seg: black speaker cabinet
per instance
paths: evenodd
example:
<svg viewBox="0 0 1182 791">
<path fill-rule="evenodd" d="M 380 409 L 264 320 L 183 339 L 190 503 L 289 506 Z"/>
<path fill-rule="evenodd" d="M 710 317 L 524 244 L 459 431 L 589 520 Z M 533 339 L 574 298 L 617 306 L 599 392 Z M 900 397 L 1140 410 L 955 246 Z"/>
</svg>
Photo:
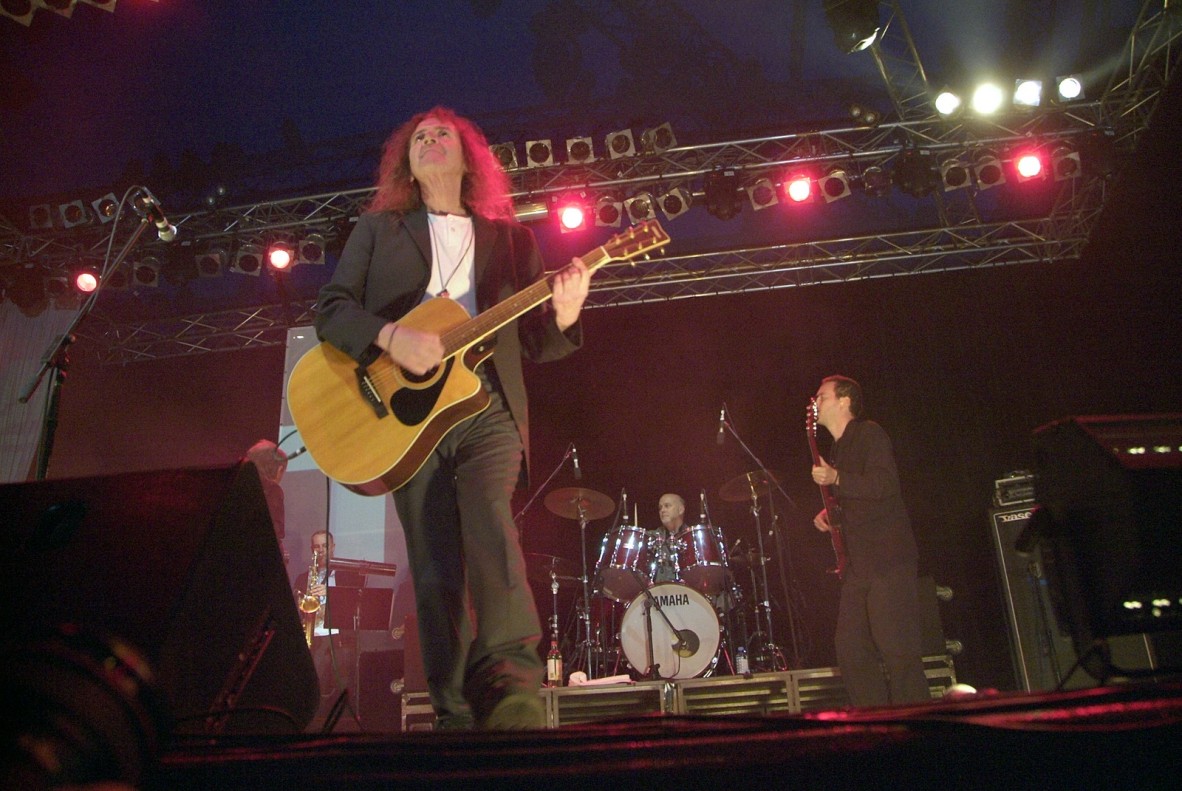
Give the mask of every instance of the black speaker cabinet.
<svg viewBox="0 0 1182 791">
<path fill-rule="evenodd" d="M 139 649 L 153 669 L 157 687 L 174 732 L 289 732 L 302 730 L 314 715 L 318 701 L 317 681 L 257 472 L 252 463 L 212 469 L 179 470 L 5 485 L 0 488 L 0 514 L 3 521 L 0 575 L 5 581 L 6 610 L 18 628 L 5 631 L 15 641 L 68 623 L 93 634 L 120 639 Z"/>
<path fill-rule="evenodd" d="M 1057 688 L 1076 663 L 1077 656 L 1071 636 L 1061 625 L 1053 607 L 1040 549 L 1036 547 L 1026 555 L 1015 550 L 1015 542 L 1029 522 L 1035 503 L 991 509 L 990 516 L 1000 584 L 1016 681 L 1019 688 L 1026 691 L 1048 691 Z M 1112 637 L 1109 642 L 1114 664 L 1120 667 L 1141 670 L 1154 668 L 1153 647 L 1145 634 Z M 1076 688 L 1095 685 L 1095 681 L 1081 670 L 1076 670 L 1069 678 L 1065 688 Z"/>
</svg>

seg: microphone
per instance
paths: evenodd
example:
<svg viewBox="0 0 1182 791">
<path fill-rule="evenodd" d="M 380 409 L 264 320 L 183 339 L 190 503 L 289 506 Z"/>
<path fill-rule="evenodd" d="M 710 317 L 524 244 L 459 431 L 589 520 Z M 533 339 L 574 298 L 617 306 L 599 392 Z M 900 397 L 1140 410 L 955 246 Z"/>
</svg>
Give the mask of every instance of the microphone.
<svg viewBox="0 0 1182 791">
<path fill-rule="evenodd" d="M 571 453 L 572 457 L 574 478 L 581 481 L 582 475 L 577 448 L 577 447 L 572 444 L 571 449 Z"/>
<path fill-rule="evenodd" d="M 725 405 L 720 410 L 720 415 L 716 439 L 716 444 L 722 445 L 724 440 L 724 435 L 726 415 L 726 410 Z"/>
<path fill-rule="evenodd" d="M 164 242 L 171 242 L 176 238 L 177 230 L 167 219 L 157 198 L 145 186 L 133 201 L 138 212 L 142 214 L 156 226 L 159 239 Z"/>
</svg>

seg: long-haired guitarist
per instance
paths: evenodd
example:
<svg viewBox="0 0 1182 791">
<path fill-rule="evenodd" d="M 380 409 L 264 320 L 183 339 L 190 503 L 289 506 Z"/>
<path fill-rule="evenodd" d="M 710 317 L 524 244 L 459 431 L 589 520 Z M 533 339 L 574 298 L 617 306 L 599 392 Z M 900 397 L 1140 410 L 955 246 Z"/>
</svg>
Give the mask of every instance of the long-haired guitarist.
<svg viewBox="0 0 1182 791">
<path fill-rule="evenodd" d="M 589 290 L 589 271 L 578 258 L 551 278 L 551 299 L 501 327 L 480 352 L 492 354 L 475 370 L 490 404 L 447 430 L 394 498 L 405 534 L 415 593 L 423 663 L 438 727 L 527 728 L 544 726 L 544 709 L 537 693 L 544 671 L 537 649 L 541 631 L 510 506 L 511 494 L 522 479 L 528 448 L 528 417 L 522 358 L 541 362 L 563 358 L 581 345 L 579 314 Z M 331 282 L 320 291 L 316 329 L 319 337 L 366 367 L 385 354 L 408 376 L 432 374 L 444 359 L 443 328 L 404 319 L 412 309 L 438 299 L 455 300 L 473 317 L 542 278 L 545 267 L 532 232 L 515 221 L 507 178 L 477 125 L 446 108 L 437 107 L 413 117 L 392 133 L 385 145 L 375 197 L 348 239 Z"/>
<path fill-rule="evenodd" d="M 922 664 L 921 632 L 917 590 L 917 548 L 901 492 L 892 445 L 887 433 L 877 423 L 861 418 L 863 403 L 862 389 L 856 381 L 843 375 L 824 378 L 815 396 L 817 424 L 827 429 L 834 439 L 830 454 L 832 465 L 822 457 L 811 469 L 813 481 L 821 487 L 833 487 L 841 513 L 841 528 L 849 561 L 843 572 L 835 641 L 838 664 L 852 704 L 862 706 L 928 701 L 930 695 Z M 813 519 L 818 530 L 829 531 L 832 525 L 826 508 Z"/>
</svg>

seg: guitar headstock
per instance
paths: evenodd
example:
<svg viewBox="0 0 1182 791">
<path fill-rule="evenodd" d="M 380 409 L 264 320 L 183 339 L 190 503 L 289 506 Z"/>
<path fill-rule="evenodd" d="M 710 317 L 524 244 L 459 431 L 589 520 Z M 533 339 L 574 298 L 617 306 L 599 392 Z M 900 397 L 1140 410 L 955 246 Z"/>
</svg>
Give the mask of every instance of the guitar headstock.
<svg viewBox="0 0 1182 791">
<path fill-rule="evenodd" d="M 602 247 L 611 260 L 627 261 L 647 254 L 664 246 L 670 242 L 670 238 L 656 219 L 645 221 L 611 237 Z"/>
<path fill-rule="evenodd" d="M 815 436 L 818 417 L 818 406 L 816 398 L 810 398 L 808 407 L 806 409 L 806 429 L 810 435 Z"/>
</svg>

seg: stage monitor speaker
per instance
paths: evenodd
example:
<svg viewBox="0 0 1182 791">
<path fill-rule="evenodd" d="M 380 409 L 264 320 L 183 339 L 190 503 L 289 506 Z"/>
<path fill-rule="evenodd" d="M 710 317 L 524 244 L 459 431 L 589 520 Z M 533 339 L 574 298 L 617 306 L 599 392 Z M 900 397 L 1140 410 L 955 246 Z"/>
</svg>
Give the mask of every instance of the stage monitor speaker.
<svg viewBox="0 0 1182 791">
<path fill-rule="evenodd" d="M 1035 503 L 991 509 L 990 516 L 1003 608 L 1006 617 L 1013 669 L 1017 686 L 1024 691 L 1050 691 L 1061 687 L 1069 689 L 1093 686 L 1095 681 L 1084 672 L 1074 672 L 1077 656 L 1071 634 L 1063 628 L 1055 610 L 1040 548 L 1036 546 L 1021 553 L 1015 548 L 1030 523 Z M 1154 646 L 1145 634 L 1137 634 L 1110 638 L 1109 645 L 1113 663 L 1126 669 L 1147 670 L 1156 667 Z"/>
<path fill-rule="evenodd" d="M 175 733 L 288 733 L 302 731 L 315 713 L 319 695 L 316 677 L 255 466 L 247 463 L 222 468 L 163 471 L 0 486 L 0 513 L 4 513 L 0 575 L 5 581 L 5 610 L 16 619 L 17 629 L 6 628 L 6 650 L 19 657 L 23 641 L 60 630 L 61 626 L 129 644 L 145 658 L 155 677 L 155 697 L 164 713 L 164 727 Z M 6 670 L 6 684 L 15 683 Z"/>
<path fill-rule="evenodd" d="M 1182 414 L 1134 416 L 1072 417 L 1036 429 L 1033 438 L 1036 496 L 1041 508 L 1033 514 L 1033 540 L 1040 544 L 1059 615 L 1074 638 L 1077 651 L 1083 651 L 1098 638 L 1182 629 Z"/>
</svg>

